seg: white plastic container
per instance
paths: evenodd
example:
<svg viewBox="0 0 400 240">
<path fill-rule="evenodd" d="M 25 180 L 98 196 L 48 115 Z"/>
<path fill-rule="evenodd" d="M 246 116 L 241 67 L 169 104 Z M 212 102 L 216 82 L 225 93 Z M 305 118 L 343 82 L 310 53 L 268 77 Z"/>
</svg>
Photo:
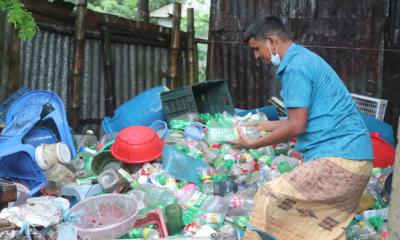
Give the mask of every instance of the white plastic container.
<svg viewBox="0 0 400 240">
<path fill-rule="evenodd" d="M 35 155 L 36 161 L 40 168 L 44 170 L 46 170 L 50 168 L 58 162 L 62 163 L 63 164 L 68 164 L 71 160 L 71 155 L 70 151 L 68 147 L 65 143 L 61 142 L 57 142 L 59 143 L 49 144 L 43 144 L 38 146 L 35 151 Z"/>
</svg>

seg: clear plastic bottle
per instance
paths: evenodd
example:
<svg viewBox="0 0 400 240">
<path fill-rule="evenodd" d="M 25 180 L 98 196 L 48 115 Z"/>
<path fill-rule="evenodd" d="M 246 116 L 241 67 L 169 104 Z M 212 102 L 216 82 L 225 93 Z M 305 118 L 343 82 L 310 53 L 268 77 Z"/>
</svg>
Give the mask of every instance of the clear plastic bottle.
<svg viewBox="0 0 400 240">
<path fill-rule="evenodd" d="M 176 190 L 174 193 L 176 197 L 177 198 L 179 203 L 182 203 L 189 199 L 192 195 L 196 192 L 197 188 L 195 184 L 190 183 L 188 184 L 187 184 L 180 189 Z"/>
<path fill-rule="evenodd" d="M 261 133 L 258 129 L 257 127 L 253 126 L 243 126 L 245 127 L 240 127 L 240 129 L 244 135 L 245 135 L 250 139 L 254 141 L 261 137 Z"/>
<path fill-rule="evenodd" d="M 205 136 L 206 141 L 210 144 L 215 143 L 228 142 L 233 141 L 239 139 L 239 135 L 235 128 L 231 127 L 208 127 L 206 133 L 206 138 Z"/>
<path fill-rule="evenodd" d="M 386 220 L 388 219 L 388 216 L 389 208 L 384 208 L 380 209 L 374 209 L 365 211 L 360 214 L 356 215 L 356 219 L 359 220 L 368 219 L 372 217 L 379 216 Z"/>
<path fill-rule="evenodd" d="M 377 229 L 377 231 L 380 237 L 384 239 L 388 239 L 388 227 L 386 223 L 385 222 L 381 224 Z"/>
<path fill-rule="evenodd" d="M 229 207 L 226 203 L 225 199 L 219 196 L 213 196 L 205 200 L 201 207 L 201 208 L 204 212 L 213 213 L 220 213 L 224 215 L 228 212 Z"/>
<path fill-rule="evenodd" d="M 201 225 L 205 224 L 222 224 L 224 221 L 224 216 L 220 213 L 205 213 L 201 215 L 199 219 Z"/>
<path fill-rule="evenodd" d="M 349 231 L 348 236 L 349 239 L 366 240 L 376 240 L 380 239 L 380 237 L 372 226 L 366 221 L 362 221 L 352 227 Z"/>
<path fill-rule="evenodd" d="M 250 213 L 253 207 L 253 201 L 256 190 L 251 188 L 248 189 L 243 191 L 238 192 L 235 194 L 228 194 L 225 198 L 230 208 L 229 213 L 230 216 L 239 216 L 251 214 Z"/>
<path fill-rule="evenodd" d="M 176 203 L 176 199 L 174 195 L 169 190 L 157 187 L 153 185 L 149 184 L 142 184 L 136 189 L 143 191 L 145 194 L 143 201 L 146 205 L 148 207 L 150 207 L 158 205 L 166 206 L 170 204 Z"/>
<path fill-rule="evenodd" d="M 204 179 L 202 183 L 202 192 L 206 194 L 212 194 L 210 195 L 214 194 L 214 183 L 211 179 L 211 177 L 208 179 Z"/>
</svg>

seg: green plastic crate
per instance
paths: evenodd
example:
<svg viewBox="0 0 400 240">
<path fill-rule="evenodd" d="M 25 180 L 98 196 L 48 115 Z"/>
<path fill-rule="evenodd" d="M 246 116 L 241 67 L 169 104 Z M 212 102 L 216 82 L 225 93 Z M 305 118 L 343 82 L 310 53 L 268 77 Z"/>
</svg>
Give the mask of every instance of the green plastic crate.
<svg viewBox="0 0 400 240">
<path fill-rule="evenodd" d="M 212 81 L 208 81 L 188 86 L 178 89 L 162 93 L 161 97 L 163 108 L 167 121 L 175 117 L 189 112 L 206 113 L 220 113 L 224 111 L 234 114 L 234 109 L 231 96 L 229 90 L 226 80 L 214 80 Z"/>
</svg>

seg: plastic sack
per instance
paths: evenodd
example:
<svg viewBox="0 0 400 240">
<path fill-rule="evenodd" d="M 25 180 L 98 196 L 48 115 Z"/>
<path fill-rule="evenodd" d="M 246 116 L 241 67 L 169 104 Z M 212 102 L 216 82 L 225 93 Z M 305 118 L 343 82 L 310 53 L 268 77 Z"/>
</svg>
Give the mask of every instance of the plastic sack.
<svg viewBox="0 0 400 240">
<path fill-rule="evenodd" d="M 69 201 L 63 198 L 45 197 L 38 197 L 36 198 L 29 198 L 26 204 L 21 205 L 17 207 L 7 208 L 3 209 L 0 214 L 0 219 L 5 219 L 21 228 L 25 223 L 30 225 L 37 226 L 41 226 L 45 228 L 58 224 L 62 221 L 66 212 L 69 211 L 70 205 Z"/>
<path fill-rule="evenodd" d="M 193 158 L 186 154 L 176 149 L 170 145 L 165 145 L 163 151 L 163 166 L 165 170 L 179 180 L 183 180 L 197 184 L 201 183 L 199 182 L 200 178 L 196 171 L 192 169 L 205 168 L 210 168 L 211 166 L 204 162 L 196 158 Z"/>
</svg>

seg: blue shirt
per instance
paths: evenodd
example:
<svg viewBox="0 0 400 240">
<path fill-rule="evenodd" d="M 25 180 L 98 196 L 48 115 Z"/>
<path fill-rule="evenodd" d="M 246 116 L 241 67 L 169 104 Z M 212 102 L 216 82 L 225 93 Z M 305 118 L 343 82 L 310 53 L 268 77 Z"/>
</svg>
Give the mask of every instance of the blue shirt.
<svg viewBox="0 0 400 240">
<path fill-rule="evenodd" d="M 282 83 L 282 89 L 280 93 L 284 101 L 285 108 L 308 108 L 308 120 L 305 132 L 297 137 L 296 149 L 304 154 L 305 161 L 311 160 L 324 157 L 340 157 L 355 160 L 372 160 L 373 156 L 371 140 L 366 126 L 361 116 L 357 110 L 354 101 L 342 81 L 336 73 L 321 57 L 300 45 L 292 44 L 286 52 L 276 74 Z"/>
</svg>

